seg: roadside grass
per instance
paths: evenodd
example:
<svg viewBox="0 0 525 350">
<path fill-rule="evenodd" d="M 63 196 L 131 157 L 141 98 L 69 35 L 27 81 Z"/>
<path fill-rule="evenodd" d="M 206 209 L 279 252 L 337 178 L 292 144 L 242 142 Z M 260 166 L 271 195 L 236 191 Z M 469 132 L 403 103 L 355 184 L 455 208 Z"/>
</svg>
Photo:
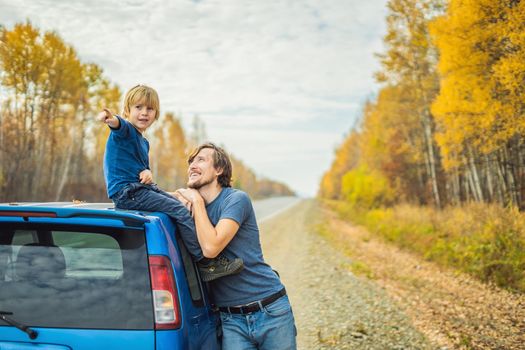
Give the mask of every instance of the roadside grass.
<svg viewBox="0 0 525 350">
<path fill-rule="evenodd" d="M 346 268 L 356 275 L 361 276 L 363 276 L 369 279 L 374 279 L 376 278 L 374 274 L 372 269 L 365 263 L 361 261 L 357 261 L 355 260 L 350 264 L 345 265 Z"/>
<path fill-rule="evenodd" d="M 341 268 L 350 271 L 354 274 L 359 276 L 363 276 L 369 279 L 374 279 L 375 277 L 372 269 L 364 262 L 356 259 L 356 256 L 349 245 L 344 243 L 344 237 L 329 228 L 329 224 L 325 221 L 315 224 L 314 227 L 315 232 L 327 240 L 330 244 L 334 245 L 337 249 L 352 259 L 351 263 L 345 263 L 341 265 Z"/>
<path fill-rule="evenodd" d="M 497 205 L 474 203 L 458 207 L 449 207 L 440 211 L 429 207 L 419 207 L 405 204 L 389 208 L 372 209 L 366 210 L 354 207 L 342 201 L 322 201 L 343 219 L 365 227 L 370 231 L 399 246 L 419 254 L 428 260 L 466 272 L 482 280 L 516 292 L 525 292 L 525 215 L 514 208 L 503 208 Z M 318 229 L 321 235 L 330 236 L 328 227 Z"/>
</svg>

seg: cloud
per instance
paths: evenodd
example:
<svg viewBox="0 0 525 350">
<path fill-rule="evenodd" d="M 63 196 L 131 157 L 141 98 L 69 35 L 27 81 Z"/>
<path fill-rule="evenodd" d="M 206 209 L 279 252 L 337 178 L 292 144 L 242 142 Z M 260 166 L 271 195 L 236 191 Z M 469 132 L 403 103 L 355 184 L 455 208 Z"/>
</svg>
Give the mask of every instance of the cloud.
<svg viewBox="0 0 525 350">
<path fill-rule="evenodd" d="M 320 2 L 316 0 L 291 1 L 278 0 L 256 1 L 226 0 L 215 1 L 159 0 L 145 2 L 133 0 L 109 2 L 102 0 L 65 1 L 51 0 L 0 0 L 0 22 L 9 27 L 28 18 L 41 29 L 57 31 L 65 41 L 73 45 L 83 60 L 100 64 L 108 77 L 125 89 L 138 83 L 150 84 L 159 91 L 163 111 L 174 111 L 181 114 L 186 125 L 195 113 L 206 122 L 208 131 L 225 144 L 229 150 L 247 158 L 242 160 L 258 172 L 282 180 L 303 193 L 314 194 L 321 174 L 327 169 L 333 155 L 332 150 L 358 116 L 363 102 L 376 88 L 372 73 L 379 68 L 373 53 L 382 50 L 381 38 L 385 31 L 386 0 L 357 1 L 347 0 Z M 290 163 L 305 161 L 299 150 L 308 148 L 317 165 L 305 169 L 301 175 L 283 170 L 279 163 L 281 154 L 286 154 Z M 258 150 L 267 148 L 268 139 L 279 143 L 279 151 L 257 155 Z M 238 152 L 238 148 L 251 149 L 256 156 Z M 254 147 L 242 147 L 246 141 L 254 142 Z"/>
</svg>

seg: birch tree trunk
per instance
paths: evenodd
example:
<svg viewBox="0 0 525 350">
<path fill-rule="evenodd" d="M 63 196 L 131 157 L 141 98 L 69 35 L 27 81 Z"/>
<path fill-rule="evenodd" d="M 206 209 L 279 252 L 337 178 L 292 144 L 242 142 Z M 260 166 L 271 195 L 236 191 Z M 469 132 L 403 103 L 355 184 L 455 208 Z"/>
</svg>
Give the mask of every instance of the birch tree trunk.
<svg viewBox="0 0 525 350">
<path fill-rule="evenodd" d="M 436 158 L 434 148 L 433 139 L 432 124 L 432 120 L 429 112 L 426 107 L 423 113 L 423 120 L 425 137 L 426 147 L 426 152 L 429 164 L 429 174 L 431 179 L 432 189 L 435 204 L 437 208 L 441 208 L 441 200 L 439 191 L 437 174 L 436 169 Z"/>
<path fill-rule="evenodd" d="M 62 196 L 62 193 L 65 185 L 67 181 L 70 177 L 70 173 L 69 169 L 72 162 L 73 149 L 73 145 L 69 146 L 71 147 L 67 147 L 67 149 L 64 163 L 65 163 L 63 170 L 61 172 L 60 180 L 59 180 L 57 189 L 56 190 L 55 201 L 59 201 Z"/>
<path fill-rule="evenodd" d="M 484 197 L 483 192 L 481 186 L 478 168 L 476 166 L 475 161 L 474 154 L 470 147 L 468 147 L 468 154 L 467 159 L 470 169 L 470 173 L 472 178 L 473 184 L 473 188 L 476 200 L 481 202 L 484 201 Z"/>
<path fill-rule="evenodd" d="M 487 183 L 487 187 L 489 198 L 487 200 L 492 201 L 494 197 L 494 192 L 492 174 L 491 164 L 490 159 L 488 155 L 485 155 L 484 159 L 485 161 Z"/>
</svg>

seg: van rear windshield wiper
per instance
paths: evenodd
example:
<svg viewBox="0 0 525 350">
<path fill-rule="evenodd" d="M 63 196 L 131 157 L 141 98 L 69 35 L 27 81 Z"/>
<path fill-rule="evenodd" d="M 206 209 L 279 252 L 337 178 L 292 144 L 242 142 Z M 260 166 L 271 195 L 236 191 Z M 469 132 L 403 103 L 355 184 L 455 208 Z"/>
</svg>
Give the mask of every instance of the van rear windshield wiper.
<svg viewBox="0 0 525 350">
<path fill-rule="evenodd" d="M 7 323 L 7 324 L 11 325 L 24 332 L 27 333 L 30 339 L 36 339 L 39 333 L 35 331 L 28 326 L 27 326 L 16 321 L 11 318 L 6 316 L 7 315 L 11 315 L 14 313 L 7 311 L 0 311 L 0 319 Z"/>
</svg>

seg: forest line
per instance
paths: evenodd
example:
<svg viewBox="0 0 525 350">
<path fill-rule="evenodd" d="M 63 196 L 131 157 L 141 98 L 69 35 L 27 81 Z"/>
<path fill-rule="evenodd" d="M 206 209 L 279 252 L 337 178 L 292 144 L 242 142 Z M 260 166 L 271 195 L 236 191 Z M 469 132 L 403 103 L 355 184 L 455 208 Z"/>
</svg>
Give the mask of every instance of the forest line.
<svg viewBox="0 0 525 350">
<path fill-rule="evenodd" d="M 42 32 L 30 22 L 15 24 L 12 29 L 0 27 L 0 201 L 55 201 L 64 200 L 107 201 L 102 167 L 104 148 L 110 130 L 95 123 L 95 116 L 105 106 L 113 111 L 121 111 L 122 90 L 106 76 L 99 64 L 82 62 L 72 46 L 64 42 L 58 33 L 50 31 Z M 161 101 L 161 117 L 146 134 L 151 146 L 150 163 L 155 182 L 162 188 L 170 190 L 186 186 L 187 154 L 198 144 L 207 140 L 204 124 L 196 115 L 193 121 L 193 130 L 187 133 L 182 126 L 180 117 L 168 111 L 163 114 Z M 286 185 L 257 175 L 239 159 L 232 157 L 234 186 L 244 190 L 256 198 L 278 195 L 292 195 L 293 191 Z"/>
<path fill-rule="evenodd" d="M 382 86 L 376 97 L 368 101 L 364 107 L 359 124 L 350 131 L 336 151 L 334 161 L 320 183 L 319 196 L 325 199 L 346 218 L 366 226 L 387 239 L 436 261 L 464 270 L 484 280 L 517 290 L 525 291 L 525 231 L 523 227 L 525 203 L 525 94 L 525 2 L 496 0 L 389 0 L 384 52 L 377 54 L 382 66 L 375 76 Z"/>
</svg>

